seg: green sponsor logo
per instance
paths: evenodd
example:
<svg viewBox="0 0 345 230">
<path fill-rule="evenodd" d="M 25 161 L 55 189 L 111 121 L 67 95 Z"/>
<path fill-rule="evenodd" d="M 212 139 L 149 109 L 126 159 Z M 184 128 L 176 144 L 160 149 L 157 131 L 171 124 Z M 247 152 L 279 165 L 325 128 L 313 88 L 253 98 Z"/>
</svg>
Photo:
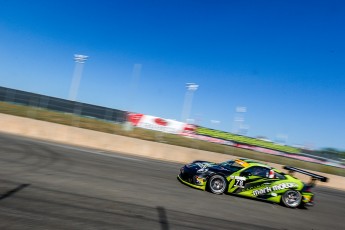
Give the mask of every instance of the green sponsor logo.
<svg viewBox="0 0 345 230">
<path fill-rule="evenodd" d="M 292 188 L 297 188 L 298 186 L 297 184 L 293 183 L 280 183 L 282 184 L 275 185 L 271 187 L 265 187 L 261 189 L 255 190 L 254 189 L 252 193 L 254 197 L 255 196 L 256 196 L 272 192 L 273 191 L 277 191 Z M 273 192 L 273 196 L 275 196 L 278 194 L 274 193 Z"/>
<path fill-rule="evenodd" d="M 296 148 L 289 146 L 285 146 L 266 141 L 258 139 L 243 136 L 234 134 L 206 128 L 202 127 L 197 127 L 195 131 L 196 134 L 209 136 L 212 137 L 227 140 L 236 142 L 246 144 L 270 149 L 289 153 L 298 153 L 301 151 L 297 148 Z"/>
</svg>

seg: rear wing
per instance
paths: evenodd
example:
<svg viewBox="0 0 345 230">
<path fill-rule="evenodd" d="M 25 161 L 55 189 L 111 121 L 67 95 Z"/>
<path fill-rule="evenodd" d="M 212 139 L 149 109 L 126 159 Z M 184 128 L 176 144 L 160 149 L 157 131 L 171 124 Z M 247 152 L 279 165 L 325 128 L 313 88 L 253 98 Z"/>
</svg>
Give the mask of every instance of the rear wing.
<svg viewBox="0 0 345 230">
<path fill-rule="evenodd" d="M 289 171 L 290 174 L 294 172 L 302 173 L 303 174 L 307 175 L 311 177 L 312 181 L 318 180 L 322 182 L 327 182 L 328 180 L 328 178 L 323 176 L 312 173 L 301 169 L 289 166 L 284 166 L 283 168 Z"/>
</svg>

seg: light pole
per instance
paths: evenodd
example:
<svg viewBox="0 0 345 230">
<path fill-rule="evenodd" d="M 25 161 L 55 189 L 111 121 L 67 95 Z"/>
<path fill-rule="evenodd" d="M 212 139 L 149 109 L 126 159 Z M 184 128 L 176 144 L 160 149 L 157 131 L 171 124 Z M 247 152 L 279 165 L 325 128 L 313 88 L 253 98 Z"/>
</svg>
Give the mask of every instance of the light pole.
<svg viewBox="0 0 345 230">
<path fill-rule="evenodd" d="M 135 102 L 137 101 L 135 97 L 137 95 L 135 95 L 138 88 L 141 74 L 142 64 L 136 63 L 138 64 L 134 64 L 133 68 L 131 81 L 129 90 L 128 91 L 128 97 L 127 95 L 128 100 L 128 104 L 126 109 L 128 113 L 134 112 L 135 108 Z M 133 127 L 131 122 L 127 120 L 124 124 L 122 128 L 126 131 L 132 131 Z"/>
<path fill-rule="evenodd" d="M 128 98 L 129 100 L 128 104 L 129 102 L 128 109 L 127 107 L 128 112 L 133 112 L 135 109 L 136 96 L 139 86 L 141 74 L 142 66 L 142 64 L 138 64 L 134 64 L 133 68 L 131 81 L 130 86 L 130 88 L 128 92 L 129 94 Z"/>
<path fill-rule="evenodd" d="M 189 118 L 190 120 L 190 114 L 192 105 L 193 95 L 194 93 L 198 88 L 200 86 L 194 83 L 186 83 L 186 86 L 187 90 L 185 95 L 184 104 L 182 112 L 181 119 L 182 122 L 186 122 L 188 123 Z"/>
<path fill-rule="evenodd" d="M 244 126 L 244 113 L 248 112 L 246 107 L 242 107 L 238 106 L 237 108 L 236 106 L 236 115 L 234 121 L 235 124 L 234 131 L 235 134 L 242 134 L 242 130 L 243 132 L 246 128 L 246 126 Z"/>
<path fill-rule="evenodd" d="M 75 66 L 72 80 L 70 88 L 69 96 L 69 100 L 74 101 L 76 100 L 79 87 L 81 78 L 82 77 L 83 67 L 85 62 L 88 58 L 88 56 L 79 54 L 75 54 L 74 56 Z"/>
</svg>

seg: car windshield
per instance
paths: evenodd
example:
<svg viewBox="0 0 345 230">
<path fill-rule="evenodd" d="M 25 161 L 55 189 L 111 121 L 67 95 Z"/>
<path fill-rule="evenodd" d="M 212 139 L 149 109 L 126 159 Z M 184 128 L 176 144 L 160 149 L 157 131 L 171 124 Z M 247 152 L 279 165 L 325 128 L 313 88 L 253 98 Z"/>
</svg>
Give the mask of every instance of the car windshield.
<svg viewBox="0 0 345 230">
<path fill-rule="evenodd" d="M 226 161 L 221 163 L 218 165 L 224 168 L 233 172 L 235 172 L 243 168 L 243 166 L 242 166 L 236 162 L 234 161 Z"/>
</svg>

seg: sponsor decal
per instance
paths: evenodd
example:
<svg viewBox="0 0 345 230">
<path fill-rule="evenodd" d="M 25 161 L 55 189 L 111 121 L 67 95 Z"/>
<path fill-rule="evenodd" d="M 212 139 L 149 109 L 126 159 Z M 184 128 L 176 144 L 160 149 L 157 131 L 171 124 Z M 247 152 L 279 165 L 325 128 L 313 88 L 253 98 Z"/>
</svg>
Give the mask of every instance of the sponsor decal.
<svg viewBox="0 0 345 230">
<path fill-rule="evenodd" d="M 141 114 L 129 113 L 128 116 L 128 121 L 132 123 L 132 125 L 142 128 L 149 129 L 157 131 L 159 131 L 167 133 L 178 134 L 182 133 L 186 125 L 185 123 L 176 121 L 175 120 L 165 119 L 153 116 Z"/>
<path fill-rule="evenodd" d="M 266 187 L 261 189 L 255 190 L 253 191 L 253 195 L 256 196 L 272 192 L 272 189 L 270 187 Z"/>
<path fill-rule="evenodd" d="M 144 115 L 142 114 L 128 113 L 127 118 L 127 120 L 131 123 L 133 124 L 131 125 L 137 126 L 139 122 Z"/>
<path fill-rule="evenodd" d="M 245 187 L 245 183 L 246 179 L 245 177 L 237 176 L 230 176 L 230 179 L 235 179 L 235 181 L 234 186 L 237 187 L 243 188 Z"/>
<path fill-rule="evenodd" d="M 204 173 L 208 171 L 208 166 L 210 166 L 210 164 L 208 163 L 202 163 L 199 162 L 195 163 L 200 169 L 197 170 L 197 173 Z"/>
<path fill-rule="evenodd" d="M 295 188 L 299 186 L 295 183 L 283 183 L 276 185 L 272 186 L 273 191 L 275 191 L 291 188 Z"/>
<path fill-rule="evenodd" d="M 205 179 L 197 176 L 195 176 L 195 180 L 196 178 L 195 182 L 199 185 L 204 183 L 205 181 Z"/>
<path fill-rule="evenodd" d="M 204 169 L 210 166 L 212 164 L 208 163 L 204 163 L 196 162 L 198 163 L 194 163 L 202 169 Z"/>
<path fill-rule="evenodd" d="M 182 134 L 194 134 L 195 132 L 196 126 L 191 124 L 186 124 L 183 130 Z"/>
<path fill-rule="evenodd" d="M 245 186 L 244 180 L 236 179 L 235 182 L 234 186 L 237 187 L 244 188 Z"/>
<path fill-rule="evenodd" d="M 254 189 L 252 193 L 254 197 L 255 196 L 262 195 L 268 193 L 281 190 L 292 188 L 296 188 L 299 186 L 295 183 L 282 183 L 280 184 L 279 184 L 269 187 L 268 186 L 260 189 L 255 190 Z M 270 194 L 273 195 L 275 194 L 275 197 L 277 194 L 275 193 Z"/>
<path fill-rule="evenodd" d="M 306 202 L 312 202 L 312 200 L 313 196 L 309 195 L 303 195 L 303 201 Z"/>
<path fill-rule="evenodd" d="M 236 179 L 245 181 L 246 179 L 246 177 L 236 176 L 230 176 L 231 179 Z"/>
<path fill-rule="evenodd" d="M 156 124 L 163 126 L 167 126 L 168 124 L 169 123 L 165 120 L 161 118 L 155 118 L 154 121 Z"/>
</svg>

